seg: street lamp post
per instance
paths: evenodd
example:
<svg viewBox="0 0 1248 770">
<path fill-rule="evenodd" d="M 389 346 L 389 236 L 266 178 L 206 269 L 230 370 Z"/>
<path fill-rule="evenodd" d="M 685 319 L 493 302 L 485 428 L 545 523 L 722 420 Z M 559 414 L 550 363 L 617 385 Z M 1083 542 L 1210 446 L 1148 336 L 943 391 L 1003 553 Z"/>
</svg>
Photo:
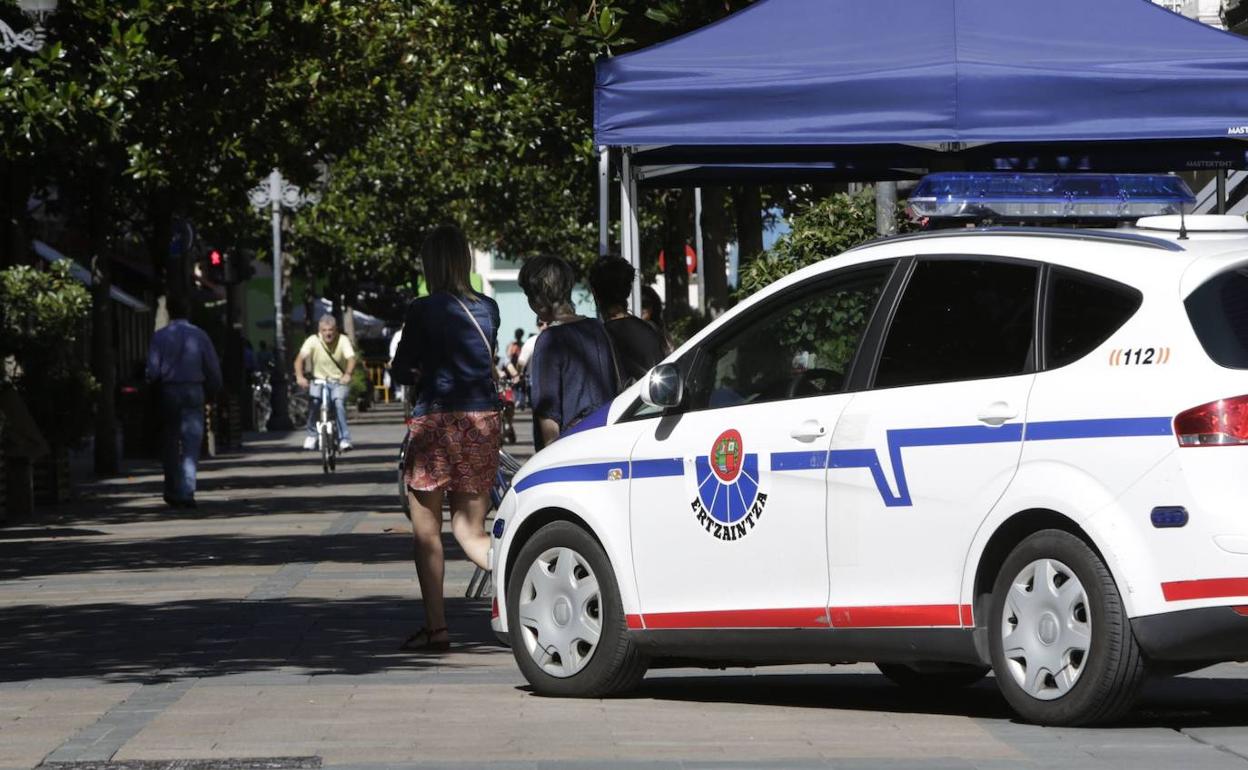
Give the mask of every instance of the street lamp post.
<svg viewBox="0 0 1248 770">
<path fill-rule="evenodd" d="M 273 295 L 275 315 L 274 368 L 272 383 L 272 411 L 267 428 L 271 430 L 289 430 L 293 428 L 289 414 L 287 392 L 285 381 L 286 358 L 283 331 L 281 221 L 283 207 L 293 210 L 305 204 L 315 204 L 321 197 L 315 192 L 304 193 L 296 186 L 284 179 L 279 171 L 274 169 L 263 183 L 249 192 L 250 203 L 257 209 L 271 208 L 273 263 Z"/>
<path fill-rule="evenodd" d="M 32 53 L 40 51 L 44 46 L 46 35 L 43 23 L 47 15 L 53 13 L 57 8 L 58 0 L 18 0 L 17 6 L 34 21 L 33 26 L 18 33 L 0 19 L 0 48 L 6 53 L 19 48 Z"/>
</svg>

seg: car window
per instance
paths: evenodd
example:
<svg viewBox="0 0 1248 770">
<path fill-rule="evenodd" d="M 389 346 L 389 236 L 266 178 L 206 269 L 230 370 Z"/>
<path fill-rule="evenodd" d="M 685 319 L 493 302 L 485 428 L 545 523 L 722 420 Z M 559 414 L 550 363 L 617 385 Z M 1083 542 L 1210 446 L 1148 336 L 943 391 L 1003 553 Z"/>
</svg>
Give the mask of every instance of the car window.
<svg viewBox="0 0 1248 770">
<path fill-rule="evenodd" d="M 1134 314 L 1141 304 L 1142 295 L 1133 288 L 1072 270 L 1057 268 L 1052 271 L 1050 282 L 1046 366 L 1051 369 L 1064 366 L 1085 356 L 1106 340 Z"/>
<path fill-rule="evenodd" d="M 835 277 L 818 281 L 799 294 L 771 303 L 736 320 L 724 335 L 712 339 L 692 364 L 686 383 L 688 409 L 705 409 L 837 393 L 844 390 L 848 370 L 873 310 L 893 267 L 891 263 L 838 273 Z"/>
<path fill-rule="evenodd" d="M 1198 339 L 1208 355 L 1220 366 L 1238 369 L 1248 369 L 1248 268 L 1240 268 L 1217 275 L 1192 293 L 1185 302 L 1188 315 Z"/>
<path fill-rule="evenodd" d="M 1022 374 L 1031 366 L 1038 270 L 1037 266 L 1010 262 L 941 259 L 919 261 L 905 289 L 886 337 L 875 379 L 875 387 L 891 387 Z"/>
</svg>

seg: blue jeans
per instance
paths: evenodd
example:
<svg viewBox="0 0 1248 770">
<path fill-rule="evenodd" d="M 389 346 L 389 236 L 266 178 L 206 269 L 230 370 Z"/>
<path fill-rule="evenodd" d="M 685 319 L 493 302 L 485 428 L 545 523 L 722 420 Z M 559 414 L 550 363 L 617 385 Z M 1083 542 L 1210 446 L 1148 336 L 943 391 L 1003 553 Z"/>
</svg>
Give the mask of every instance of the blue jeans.
<svg viewBox="0 0 1248 770">
<path fill-rule="evenodd" d="M 163 428 L 162 456 L 164 472 L 164 496 L 170 499 L 183 501 L 193 499 L 196 488 L 197 465 L 204 433 L 204 406 L 205 400 L 203 386 L 197 383 L 168 383 L 160 385 Z"/>
<path fill-rule="evenodd" d="M 349 390 L 348 386 L 335 382 L 328 385 L 336 418 L 338 437 L 340 441 L 350 441 L 350 435 L 347 423 L 346 408 L 346 401 Z M 310 387 L 308 416 L 306 429 L 308 437 L 317 438 L 316 425 L 320 418 L 320 412 L 323 386 L 313 383 Z"/>
</svg>

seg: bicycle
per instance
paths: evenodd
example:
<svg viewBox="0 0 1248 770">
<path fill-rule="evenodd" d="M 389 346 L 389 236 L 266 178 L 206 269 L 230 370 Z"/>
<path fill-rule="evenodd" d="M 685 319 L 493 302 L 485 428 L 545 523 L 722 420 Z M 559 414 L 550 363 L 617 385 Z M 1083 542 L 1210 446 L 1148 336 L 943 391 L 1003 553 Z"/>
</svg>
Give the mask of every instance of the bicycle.
<svg viewBox="0 0 1248 770">
<path fill-rule="evenodd" d="M 329 380 L 317 378 L 311 381 L 310 392 L 319 387 L 321 393 L 319 418 L 316 424 L 317 441 L 321 456 L 324 473 L 334 472 L 336 468 L 336 460 L 339 449 L 338 429 L 334 410 L 332 404 L 333 385 Z"/>
<path fill-rule="evenodd" d="M 265 431 L 271 414 L 272 385 L 268 371 L 256 371 L 251 373 L 252 415 L 252 421 L 253 429 L 259 431 Z"/>
</svg>

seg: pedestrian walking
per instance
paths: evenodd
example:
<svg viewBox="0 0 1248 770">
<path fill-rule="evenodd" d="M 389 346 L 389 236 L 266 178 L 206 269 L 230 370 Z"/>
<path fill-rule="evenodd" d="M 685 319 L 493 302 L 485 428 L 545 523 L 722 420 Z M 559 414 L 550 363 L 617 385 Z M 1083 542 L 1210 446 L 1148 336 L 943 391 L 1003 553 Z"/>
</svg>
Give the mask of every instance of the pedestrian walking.
<svg viewBox="0 0 1248 770">
<path fill-rule="evenodd" d="M 384 380 L 385 387 L 392 390 L 394 400 L 398 402 L 405 401 L 404 386 L 396 382 L 392 375 L 393 362 L 403 334 L 403 329 L 401 326 L 392 336 L 388 347 L 389 357 L 386 364 Z"/>
<path fill-rule="evenodd" d="M 537 331 L 526 338 L 523 343 L 517 358 L 516 366 L 518 373 L 519 380 L 520 400 L 517 408 L 526 409 L 531 408 L 531 380 L 529 366 L 537 340 L 542 331 L 546 328 L 546 323 L 536 318 Z"/>
<path fill-rule="evenodd" d="M 442 502 L 448 498 L 452 533 L 466 555 L 477 567 L 488 568 L 487 553 L 490 542 L 483 525 L 490 506 L 489 494 L 497 476 L 500 432 L 495 342 L 500 321 L 498 304 L 470 288 L 471 251 L 460 228 L 445 224 L 435 229 L 422 244 L 421 255 L 429 295 L 412 301 L 405 315 L 404 332 L 391 369 L 398 382 L 410 385 L 413 405 L 409 420 L 409 434 L 404 473 L 416 553 L 415 560 L 425 612 L 425 625 L 402 642 L 402 650 L 444 651 L 449 649 L 449 632 L 445 616 L 443 585 Z"/>
<path fill-rule="evenodd" d="M 631 314 L 627 309 L 636 270 L 626 260 L 614 255 L 599 257 L 589 272 L 589 282 L 600 316 L 613 345 L 622 379 L 621 386 L 627 387 L 642 377 L 665 357 L 665 341 L 657 329 L 649 323 Z"/>
<path fill-rule="evenodd" d="M 187 321 L 188 311 L 186 300 L 171 295 L 168 300 L 169 324 L 155 332 L 150 344 L 145 379 L 159 389 L 160 412 L 162 421 L 162 458 L 164 473 L 164 501 L 172 508 L 196 508 L 197 465 L 203 440 L 206 396 L 217 392 L 222 386 L 220 363 L 212 343 L 205 331 Z"/>
<path fill-rule="evenodd" d="M 663 318 L 663 302 L 655 289 L 650 286 L 641 286 L 641 299 L 640 318 L 649 323 L 658 331 L 664 342 L 664 355 L 671 352 L 674 348 Z"/>
<path fill-rule="evenodd" d="M 535 447 L 539 450 L 552 442 L 563 432 L 618 394 L 620 378 L 607 332 L 601 322 L 576 314 L 570 294 L 575 283 L 575 272 L 569 263 L 559 257 L 539 256 L 527 260 L 521 269 L 518 280 L 531 308 L 547 326 L 537 339 L 530 364 Z"/>
</svg>

